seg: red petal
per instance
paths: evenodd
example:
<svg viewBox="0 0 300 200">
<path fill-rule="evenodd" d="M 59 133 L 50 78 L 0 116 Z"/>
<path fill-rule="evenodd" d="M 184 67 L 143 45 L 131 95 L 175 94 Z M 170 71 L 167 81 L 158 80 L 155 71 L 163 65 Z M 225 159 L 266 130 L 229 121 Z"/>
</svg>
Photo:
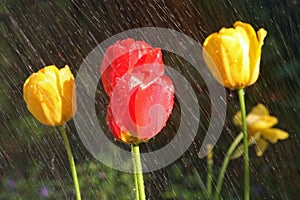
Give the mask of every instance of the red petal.
<svg viewBox="0 0 300 200">
<path fill-rule="evenodd" d="M 156 63 L 159 64 L 163 64 L 162 55 L 161 49 L 157 48 L 153 49 L 150 49 L 147 54 L 143 55 L 136 63 L 135 66 L 140 66 L 140 65 Z"/>
<path fill-rule="evenodd" d="M 101 77 L 104 89 L 106 93 L 110 96 L 119 78 L 121 78 L 127 71 L 132 69 L 140 65 L 153 63 L 157 63 L 162 64 L 162 59 L 161 50 L 158 48 L 153 49 L 150 45 L 143 41 L 135 41 L 130 38 L 120 41 L 118 41 L 107 49 L 100 67 Z"/>
<path fill-rule="evenodd" d="M 171 82 L 166 76 L 162 77 L 169 80 L 167 82 L 162 80 L 161 79 L 145 88 L 139 87 L 136 93 L 131 97 L 129 105 L 129 112 L 131 117 L 135 123 L 136 133 L 138 137 L 145 138 L 151 138 L 158 134 L 165 125 L 168 119 L 170 114 L 173 107 L 174 90 L 173 85 L 167 85 L 166 83 Z"/>
<path fill-rule="evenodd" d="M 110 105 L 112 110 L 112 114 L 117 125 L 123 130 L 128 130 L 132 136 L 148 140 L 153 137 L 164 127 L 173 107 L 174 89 L 172 82 L 167 76 L 161 76 L 163 77 L 158 77 L 151 82 L 146 84 L 142 82 L 133 88 L 130 88 L 130 81 L 122 79 L 117 85 L 111 97 Z M 127 74 L 129 79 L 133 77 Z"/>
<path fill-rule="evenodd" d="M 113 117 L 112 112 L 110 106 L 108 106 L 107 111 L 107 115 L 106 120 L 110 130 L 115 138 L 121 140 L 121 130 L 117 124 L 116 123 Z"/>
</svg>

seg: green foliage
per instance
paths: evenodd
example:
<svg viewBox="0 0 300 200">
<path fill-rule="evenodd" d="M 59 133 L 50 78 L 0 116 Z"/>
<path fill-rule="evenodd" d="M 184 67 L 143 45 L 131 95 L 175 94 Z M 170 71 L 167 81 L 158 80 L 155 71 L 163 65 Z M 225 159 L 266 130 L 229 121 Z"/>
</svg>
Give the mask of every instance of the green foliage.
<svg viewBox="0 0 300 200">
<path fill-rule="evenodd" d="M 132 200 L 135 196 L 133 177 L 133 175 L 128 173 L 120 172 L 111 168 L 104 166 L 99 162 L 88 162 L 77 167 L 79 178 L 80 188 L 82 192 L 82 196 L 85 199 L 97 199 L 108 200 L 112 199 L 121 200 Z"/>
<path fill-rule="evenodd" d="M 28 177 L 20 176 L 21 177 L 11 176 L 7 175 L 1 179 L 0 192 L 1 190 L 0 196 L 0 200 L 5 200 L 10 199 L 8 200 L 30 199 L 64 199 L 64 192 L 57 192 L 61 189 L 60 187 L 61 183 L 57 180 L 48 180 L 45 178 L 40 178 L 39 175 L 41 169 L 39 165 L 35 164 L 30 171 Z M 70 187 L 66 185 L 66 191 L 70 191 Z"/>
<path fill-rule="evenodd" d="M 194 199 L 192 200 L 201 199 L 208 199 L 206 188 L 200 175 L 195 168 L 189 172 L 184 171 L 184 169 L 178 165 L 174 165 L 171 170 L 169 177 L 169 186 L 164 193 L 163 197 L 169 199 Z"/>
<path fill-rule="evenodd" d="M 134 198 L 135 194 L 132 174 L 121 172 L 102 165 L 101 162 L 87 162 L 77 166 L 79 181 L 83 199 L 95 199 L 108 200 L 112 199 L 121 200 L 130 200 Z M 2 178 L 0 188 L 1 191 L 0 196 L 0 200 L 34 199 L 65 199 L 67 195 L 71 199 L 75 194 L 71 177 L 68 181 L 64 180 L 57 180 L 53 179 L 49 180 L 45 177 L 40 177 L 41 171 L 41 167 L 37 164 L 30 170 L 28 177 L 14 177 L 8 175 Z"/>
</svg>

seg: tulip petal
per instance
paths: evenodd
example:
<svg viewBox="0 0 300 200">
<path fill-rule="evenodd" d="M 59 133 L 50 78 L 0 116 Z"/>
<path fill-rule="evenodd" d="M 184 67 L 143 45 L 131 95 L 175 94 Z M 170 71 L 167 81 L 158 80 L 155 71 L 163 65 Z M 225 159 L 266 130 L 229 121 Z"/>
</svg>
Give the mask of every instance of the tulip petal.
<svg viewBox="0 0 300 200">
<path fill-rule="evenodd" d="M 240 62 L 236 63 L 237 64 L 235 69 L 232 69 L 232 75 L 239 84 L 240 82 L 240 87 L 244 88 L 245 87 L 248 85 L 250 85 L 249 82 L 250 77 L 252 72 L 251 73 L 250 64 L 249 51 L 250 41 L 248 37 L 247 33 L 244 28 L 239 27 L 235 27 L 236 35 L 236 36 L 239 40 L 240 47 L 239 48 L 241 51 Z M 239 70 L 239 73 L 236 72 Z"/>
<path fill-rule="evenodd" d="M 63 104 L 62 111 L 62 120 L 65 122 L 70 120 L 74 115 L 76 111 L 76 98 L 74 81 L 74 77 L 71 71 L 70 70 L 68 65 L 64 66 L 66 67 L 60 69 L 59 72 L 59 86 L 60 84 L 59 90 L 62 100 L 62 106 Z"/>
<path fill-rule="evenodd" d="M 100 67 L 101 77 L 104 89 L 108 96 L 111 96 L 113 90 L 119 79 L 126 73 L 136 67 L 142 64 L 148 64 L 141 62 L 144 60 L 149 63 L 153 62 L 157 62 L 158 64 L 162 64 L 162 59 L 161 50 L 158 48 L 152 48 L 150 45 L 143 41 L 136 41 L 130 38 L 121 41 L 117 41 L 114 45 L 112 45 L 107 49 Z"/>
<path fill-rule="evenodd" d="M 250 41 L 249 46 L 250 69 L 251 78 L 248 84 L 250 85 L 254 83 L 257 79 L 259 75 L 259 69 L 261 54 L 261 48 L 263 44 L 263 41 L 267 34 L 267 33 L 264 29 L 260 29 L 257 33 L 259 35 L 256 35 L 255 31 L 251 25 L 247 23 L 244 23 L 239 21 L 234 24 L 234 27 L 238 28 L 239 27 L 243 29 L 247 32 L 248 37 Z"/>
<path fill-rule="evenodd" d="M 272 128 L 264 130 L 261 131 L 262 135 L 264 138 L 272 143 L 275 143 L 279 140 L 277 139 L 283 140 L 287 138 L 288 138 L 289 134 L 286 132 L 280 129 L 275 128 Z"/>
<path fill-rule="evenodd" d="M 32 80 L 34 80 L 36 75 L 37 74 L 32 74 L 25 82 L 23 88 L 23 96 L 27 106 L 28 110 L 32 113 L 34 117 L 44 124 L 47 124 L 47 120 L 44 114 L 43 113 L 43 109 L 41 105 L 39 102 L 40 100 L 39 95 L 36 95 L 37 91 L 36 86 L 32 84 Z"/>
<path fill-rule="evenodd" d="M 258 104 L 257 106 L 253 107 L 250 113 L 248 114 L 253 115 L 264 116 L 268 116 L 269 114 L 269 112 L 267 108 L 262 104 Z"/>
<path fill-rule="evenodd" d="M 139 58 L 135 64 L 135 67 L 137 67 L 141 65 L 145 65 L 150 64 L 153 66 L 150 68 L 154 68 L 155 70 L 156 66 L 154 65 L 163 65 L 162 54 L 161 49 L 157 48 L 155 49 L 150 49 L 146 54 Z M 163 73 L 165 71 L 162 71 L 162 75 Z"/>
<path fill-rule="evenodd" d="M 265 116 L 261 117 L 254 115 L 248 115 L 247 118 L 247 123 L 249 119 L 249 121 L 248 126 L 250 130 L 254 130 L 258 131 L 270 128 L 277 124 L 278 123 L 278 119 L 276 117 L 272 116 Z"/>
<path fill-rule="evenodd" d="M 122 131 L 120 128 L 113 117 L 113 116 L 110 104 L 107 109 L 107 115 L 106 120 L 110 130 L 115 138 L 116 138 L 126 143 L 133 144 L 138 144 L 143 142 L 147 142 L 149 138 L 147 139 L 140 138 L 132 135 L 129 131 L 123 128 Z"/>
<path fill-rule="evenodd" d="M 218 36 L 218 33 L 213 33 L 207 37 L 203 44 L 204 51 L 203 52 L 203 57 L 208 67 L 212 73 L 213 75 L 219 83 L 225 86 L 227 86 L 231 81 L 230 77 L 228 77 L 227 73 L 227 69 L 224 68 L 222 56 L 219 43 L 220 43 L 220 40 Z"/>
<path fill-rule="evenodd" d="M 114 136 L 119 139 L 127 143 L 138 143 L 146 141 L 155 136 L 164 126 L 172 110 L 174 102 L 173 100 L 174 88 L 171 81 L 168 77 L 164 76 L 156 78 L 153 82 L 144 87 L 142 83 L 131 89 L 128 86 L 128 81 L 124 79 L 126 76 L 130 76 L 132 74 L 127 74 L 118 83 L 113 93 L 108 107 L 107 122 Z"/>
<path fill-rule="evenodd" d="M 255 149 L 257 156 L 262 156 L 263 154 L 266 150 L 268 146 L 268 144 L 264 139 L 261 139 L 257 140 L 257 142 L 255 146 Z"/>
<path fill-rule="evenodd" d="M 148 79 L 153 75 L 147 76 L 148 72 L 148 65 L 144 65 L 136 68 L 134 70 L 127 73 L 119 80 L 111 96 L 110 103 L 111 110 L 116 123 L 120 128 L 122 130 L 129 131 L 132 136 L 134 136 L 145 139 L 150 138 L 157 134 L 162 129 L 170 114 L 173 107 L 173 102 L 174 88 L 170 79 L 164 76 L 158 77 L 153 76 L 152 79 Z"/>
<path fill-rule="evenodd" d="M 260 48 L 263 46 L 265 37 L 266 37 L 267 33 L 268 32 L 264 29 L 262 28 L 260 29 L 259 29 L 257 33 L 259 45 Z"/>
</svg>

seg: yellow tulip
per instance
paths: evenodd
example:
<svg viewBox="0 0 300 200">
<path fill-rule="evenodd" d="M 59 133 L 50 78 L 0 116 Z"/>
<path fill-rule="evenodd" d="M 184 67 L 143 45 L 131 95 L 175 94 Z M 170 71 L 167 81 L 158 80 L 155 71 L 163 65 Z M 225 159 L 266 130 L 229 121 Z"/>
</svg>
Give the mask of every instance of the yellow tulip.
<svg viewBox="0 0 300 200">
<path fill-rule="evenodd" d="M 204 42 L 203 47 L 204 48 L 203 55 L 205 61 L 213 75 L 217 80 L 220 83 L 226 87 L 232 89 L 237 89 L 244 88 L 256 82 L 258 78 L 260 65 L 261 51 L 264 39 L 268 33 L 263 28 L 259 29 L 256 36 L 255 31 L 251 25 L 238 21 L 234 23 L 234 28 L 222 28 L 218 33 L 214 33 L 208 36 Z"/>
<path fill-rule="evenodd" d="M 60 69 L 53 65 L 46 67 L 31 75 L 25 82 L 23 86 L 23 96 L 26 103 L 28 109 L 38 121 L 45 125 L 52 126 L 56 126 L 61 125 L 66 122 L 70 120 L 74 115 L 76 111 L 76 97 L 75 90 L 74 77 L 67 64 L 64 68 Z"/>
<path fill-rule="evenodd" d="M 249 135 L 251 137 L 256 141 L 253 142 L 249 142 L 254 144 L 257 156 L 262 156 L 268 146 L 268 142 L 275 143 L 279 140 L 283 140 L 287 138 L 288 138 L 289 134 L 286 132 L 277 128 L 271 128 L 278 123 L 278 119 L 275 117 L 270 115 L 268 110 L 264 105 L 260 104 L 259 104 L 253 108 L 246 118 Z M 234 124 L 242 127 L 241 113 L 240 111 L 235 114 L 235 115 L 233 119 Z"/>
</svg>

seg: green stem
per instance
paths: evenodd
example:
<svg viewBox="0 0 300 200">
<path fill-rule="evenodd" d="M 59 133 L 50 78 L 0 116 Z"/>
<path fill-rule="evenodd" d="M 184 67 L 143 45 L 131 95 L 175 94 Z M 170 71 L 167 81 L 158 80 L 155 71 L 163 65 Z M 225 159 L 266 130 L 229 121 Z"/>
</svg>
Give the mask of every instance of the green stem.
<svg viewBox="0 0 300 200">
<path fill-rule="evenodd" d="M 59 127 L 61 133 L 65 144 L 65 148 L 66 148 L 70 165 L 73 178 L 74 185 L 76 194 L 76 200 L 81 200 L 81 197 L 79 185 L 77 175 L 76 168 L 74 160 L 70 146 L 68 138 L 66 132 L 65 127 L 64 125 Z"/>
<path fill-rule="evenodd" d="M 235 139 L 229 148 L 227 152 L 223 161 L 221 169 L 218 177 L 216 191 L 215 198 L 216 200 L 220 198 L 220 195 L 224 178 L 225 173 L 230 160 L 230 158 L 232 154 L 236 148 L 239 143 L 240 143 L 243 138 L 243 133 L 240 133 Z"/>
<path fill-rule="evenodd" d="M 144 200 L 146 199 L 144 185 L 142 169 L 142 167 L 141 163 L 139 145 L 135 144 L 134 144 L 131 145 L 132 149 L 132 152 L 134 168 L 134 175 L 136 190 L 136 200 Z"/>
<path fill-rule="evenodd" d="M 248 143 L 248 135 L 247 131 L 246 114 L 246 110 L 244 96 L 244 90 L 242 89 L 238 89 L 238 93 L 240 104 L 241 111 L 242 117 L 242 129 L 243 135 L 244 153 L 244 200 L 249 200 L 250 198 L 250 188 L 249 181 L 250 183 L 249 166 L 249 162 Z"/>
<path fill-rule="evenodd" d="M 213 171 L 213 156 L 212 145 L 207 145 L 207 151 L 209 151 L 209 153 L 207 155 L 207 190 L 208 198 L 211 199 L 212 195 L 212 187 Z"/>
</svg>

